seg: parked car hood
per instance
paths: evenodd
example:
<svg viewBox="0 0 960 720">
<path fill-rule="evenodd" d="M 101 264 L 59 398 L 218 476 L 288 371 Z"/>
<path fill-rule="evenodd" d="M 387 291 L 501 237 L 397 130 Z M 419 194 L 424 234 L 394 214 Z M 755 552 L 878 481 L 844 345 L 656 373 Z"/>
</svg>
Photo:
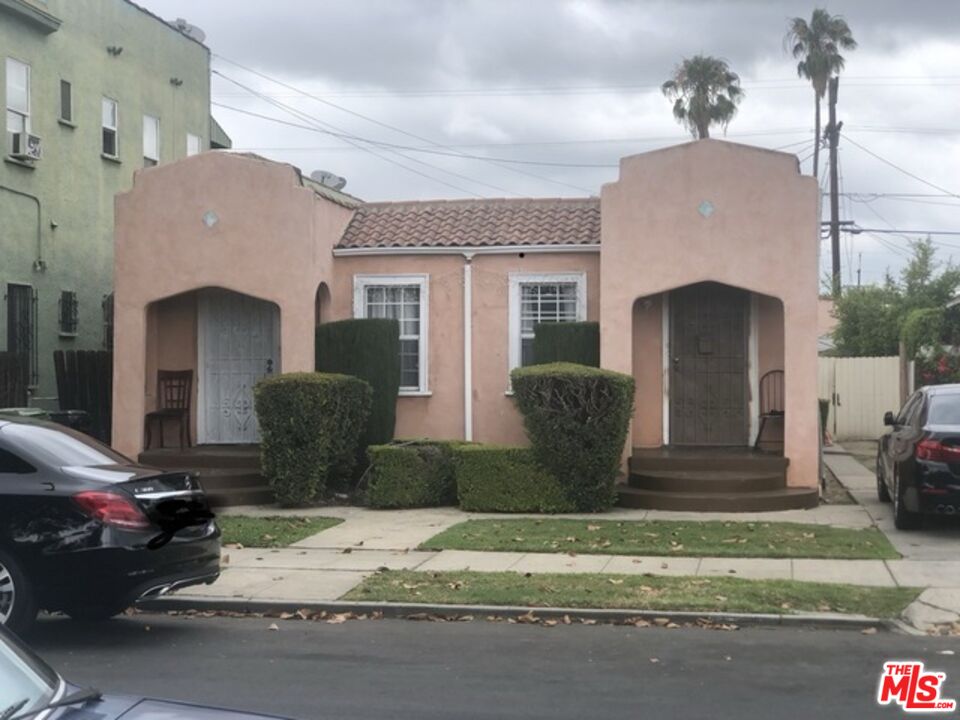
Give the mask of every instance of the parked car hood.
<svg viewBox="0 0 960 720">
<path fill-rule="evenodd" d="M 76 708 L 67 708 L 63 714 L 55 716 L 55 720 L 290 720 L 279 716 L 258 714 L 235 710 L 205 706 L 191 703 L 125 696 L 105 695 L 101 700 Z"/>
</svg>

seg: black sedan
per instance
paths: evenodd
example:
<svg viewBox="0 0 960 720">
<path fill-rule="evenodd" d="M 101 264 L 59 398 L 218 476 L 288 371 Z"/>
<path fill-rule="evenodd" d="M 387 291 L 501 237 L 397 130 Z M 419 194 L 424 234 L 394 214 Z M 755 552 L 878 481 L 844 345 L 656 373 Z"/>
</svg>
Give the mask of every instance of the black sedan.
<svg viewBox="0 0 960 720">
<path fill-rule="evenodd" d="M 0 627 L 0 717 L 4 720 L 105 720 L 194 720 L 266 720 L 269 716 L 215 708 L 186 703 L 138 697 L 105 695 L 94 689 L 77 687 L 70 684 L 12 635 Z"/>
<path fill-rule="evenodd" d="M 138 465 L 87 436 L 55 424 L 21 420 L 0 420 L 0 623 L 22 633 L 30 627 L 40 609 L 64 612 L 77 619 L 102 619 L 115 615 L 138 600 L 190 585 L 213 582 L 220 573 L 219 532 L 200 484 L 186 472 L 169 473 Z"/>
<path fill-rule="evenodd" d="M 883 421 L 890 429 L 879 439 L 876 468 L 878 498 L 884 502 L 893 502 L 895 527 L 902 530 L 917 529 L 921 524 L 923 514 L 960 514 L 960 384 L 923 387 L 911 395 L 897 415 L 887 411 Z"/>
</svg>

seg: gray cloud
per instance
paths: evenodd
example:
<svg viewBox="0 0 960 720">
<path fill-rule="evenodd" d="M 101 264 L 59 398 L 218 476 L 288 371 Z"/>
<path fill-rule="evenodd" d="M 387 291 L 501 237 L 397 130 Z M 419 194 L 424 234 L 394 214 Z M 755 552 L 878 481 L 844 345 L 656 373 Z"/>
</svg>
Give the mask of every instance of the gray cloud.
<svg viewBox="0 0 960 720">
<path fill-rule="evenodd" d="M 355 0 L 346 3 L 309 0 L 139 0 L 164 18 L 184 17 L 206 30 L 211 51 L 377 120 L 456 147 L 455 152 L 547 162 L 615 165 L 620 156 L 686 140 L 656 88 L 682 57 L 701 52 L 723 56 L 742 77 L 747 95 L 729 131 L 729 139 L 791 150 L 806 158 L 812 145 L 812 90 L 795 76 L 795 62 L 783 53 L 782 38 L 789 16 L 808 16 L 815 5 L 784 0 L 648 0 Z M 846 17 L 862 47 L 850 55 L 841 87 L 841 114 L 848 137 L 936 184 L 960 192 L 952 170 L 960 163 L 960 72 L 954 71 L 960 61 L 960 3 L 929 0 L 832 0 L 829 9 Z M 238 145 L 310 170 L 321 166 L 348 177 L 350 191 L 369 199 L 519 194 L 540 195 L 597 193 L 601 184 L 615 178 L 616 168 L 507 167 L 491 162 L 376 150 L 411 169 L 405 169 L 329 137 L 217 108 L 215 113 Z M 215 59 L 215 68 L 309 115 L 306 122 L 217 78 L 214 84 L 215 101 L 294 122 L 325 123 L 364 137 L 404 144 L 425 143 L 322 104 Z M 844 216 L 871 227 L 960 229 L 960 201 L 954 198 L 874 199 L 864 196 L 844 200 Z M 841 157 L 844 189 L 851 192 L 936 192 L 844 142 Z M 889 235 L 884 242 L 862 235 L 844 241 L 849 259 L 862 252 L 866 279 L 877 279 L 887 266 L 898 268 L 905 239 Z M 528 92 L 469 95 L 463 90 L 528 87 Z M 960 253 L 960 237 L 940 239 L 944 254 Z M 603 87 L 603 91 L 557 91 L 561 88 Z M 633 138 L 623 142 L 596 142 L 615 138 Z"/>
</svg>

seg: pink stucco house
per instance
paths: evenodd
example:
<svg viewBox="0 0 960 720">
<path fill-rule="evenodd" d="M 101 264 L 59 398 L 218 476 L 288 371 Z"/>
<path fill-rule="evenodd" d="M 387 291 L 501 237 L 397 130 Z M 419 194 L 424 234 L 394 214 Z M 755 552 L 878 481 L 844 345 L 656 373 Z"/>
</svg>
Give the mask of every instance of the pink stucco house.
<svg viewBox="0 0 960 720">
<path fill-rule="evenodd" d="M 533 321 L 596 320 L 601 325 L 601 364 L 636 377 L 636 407 L 625 464 L 631 484 L 620 496 L 624 504 L 677 508 L 757 509 L 811 506 L 818 500 L 817 347 L 818 328 L 818 185 L 801 173 L 794 155 L 716 140 L 702 140 L 622 159 L 618 180 L 603 186 L 600 197 L 365 203 L 306 179 L 293 167 L 244 154 L 209 153 L 137 172 L 132 190 L 116 197 L 114 445 L 134 457 L 144 450 L 143 418 L 155 405 L 157 370 L 193 370 L 191 436 L 200 449 L 253 446 L 258 438 L 250 389 L 264 374 L 314 369 L 313 328 L 319 323 L 352 317 L 387 316 L 401 318 L 403 383 L 398 402 L 397 437 L 465 438 L 490 443 L 525 444 L 521 420 L 510 396 L 509 370 L 524 362 Z M 753 450 L 772 384 L 781 371 L 780 415 L 765 425 L 760 452 Z"/>
</svg>

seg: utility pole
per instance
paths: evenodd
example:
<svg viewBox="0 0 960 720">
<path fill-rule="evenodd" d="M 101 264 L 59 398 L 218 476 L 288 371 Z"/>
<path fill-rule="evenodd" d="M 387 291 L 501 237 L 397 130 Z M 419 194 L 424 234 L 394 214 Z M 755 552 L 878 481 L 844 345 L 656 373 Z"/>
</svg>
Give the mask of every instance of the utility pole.
<svg viewBox="0 0 960 720">
<path fill-rule="evenodd" d="M 861 285 L 862 258 L 862 252 L 859 252 L 858 255 L 857 279 L 857 287 L 859 288 Z"/>
<path fill-rule="evenodd" d="M 840 240 L 839 208 L 838 161 L 837 151 L 839 135 L 839 129 L 836 118 L 836 109 L 838 90 L 838 77 L 832 77 L 829 81 L 829 119 L 827 131 L 829 140 L 830 159 L 830 229 L 832 260 L 832 292 L 834 299 L 838 299 L 841 293 Z"/>
</svg>

